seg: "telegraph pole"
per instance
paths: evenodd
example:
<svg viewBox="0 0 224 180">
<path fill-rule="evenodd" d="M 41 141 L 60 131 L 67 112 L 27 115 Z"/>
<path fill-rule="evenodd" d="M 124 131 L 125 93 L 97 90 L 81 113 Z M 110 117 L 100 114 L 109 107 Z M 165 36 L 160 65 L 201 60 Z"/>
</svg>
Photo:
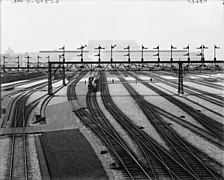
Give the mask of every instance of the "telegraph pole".
<svg viewBox="0 0 224 180">
<path fill-rule="evenodd" d="M 160 62 L 160 58 L 159 49 L 159 45 L 156 47 L 152 49 L 157 49 L 158 50 L 157 54 L 153 55 L 154 56 L 158 56 L 158 62 Z M 159 68 L 159 63 L 158 66 Z"/>
<path fill-rule="evenodd" d="M 51 63 L 52 62 L 48 61 L 48 95 L 52 95 L 52 80 L 51 67 Z"/>
<path fill-rule="evenodd" d="M 48 59 L 48 62 L 50 62 L 50 56 L 46 56 L 48 57 L 44 57 Z"/>
<path fill-rule="evenodd" d="M 39 59 L 41 58 L 43 58 L 38 55 L 37 58 L 37 67 L 39 71 L 39 62 L 40 64 Z"/>
<path fill-rule="evenodd" d="M 1 87 L 2 81 L 1 83 L 2 79 L 2 76 L 1 78 L 2 71 L 1 73 L 2 69 L 1 67 L 0 72 L 0 117 L 1 119 L 2 109 L 2 104 L 1 106 L 2 103 L 1 96 L 2 98 L 1 93 Z M 2 59 L 0 59 L 0 65 L 2 64 Z M 0 54 L 0 58 L 2 57 Z"/>
<path fill-rule="evenodd" d="M 179 64 L 178 62 L 179 66 L 179 70 L 178 83 L 178 94 L 181 94 L 179 93 L 184 94 L 183 87 L 183 64 L 179 59 Z"/>
<path fill-rule="evenodd" d="M 129 45 L 125 48 L 123 48 L 128 50 L 128 54 L 124 54 L 126 55 L 123 55 L 128 57 L 128 61 L 130 64 L 130 45 Z"/>
<path fill-rule="evenodd" d="M 66 85 L 65 80 L 65 63 L 64 65 L 65 61 L 65 46 L 61 47 L 63 48 L 59 48 L 59 50 L 63 50 L 63 54 L 60 56 L 63 57 L 63 68 L 62 66 L 63 70 L 63 85 L 65 86 Z M 50 65 L 50 64 L 49 63 L 49 65 Z"/>
<path fill-rule="evenodd" d="M 32 58 L 28 55 L 29 56 L 24 57 L 27 58 L 27 72 L 29 72 L 29 59 Z"/>
<path fill-rule="evenodd" d="M 146 46 L 145 48 L 142 44 L 141 55 L 142 55 L 141 58 L 142 63 L 144 61 L 143 52 L 144 49 L 148 49 Z"/>
<path fill-rule="evenodd" d="M 202 45 L 199 47 L 195 49 L 201 49 L 201 53 L 197 55 L 200 56 L 201 56 L 201 61 L 203 62 L 205 59 L 204 53 L 204 49 L 208 49 L 208 47 L 206 47 L 203 45 Z"/>
<path fill-rule="evenodd" d="M 216 58 L 216 49 L 220 49 L 221 48 L 215 45 L 214 46 L 214 61 L 218 60 Z"/>
<path fill-rule="evenodd" d="M 205 57 L 204 52 L 205 49 L 208 49 L 208 47 L 205 47 L 204 45 L 202 46 L 203 52 L 203 61 L 205 61 Z"/>
<path fill-rule="evenodd" d="M 177 47 L 172 46 L 172 43 L 171 46 L 171 59 L 170 57 L 171 63 L 173 61 L 172 52 L 173 49 L 177 49 Z"/>
<path fill-rule="evenodd" d="M 158 56 L 158 62 L 160 62 L 160 58 L 159 49 L 159 45 L 156 47 L 152 49 L 157 49 L 158 50 L 157 54 L 153 55 L 154 56 Z"/>
<path fill-rule="evenodd" d="M 18 72 L 20 67 L 19 58 L 19 54 L 16 58 L 18 59 L 17 62 L 17 66 L 18 70 L 17 70 Z"/>
<path fill-rule="evenodd" d="M 190 55 L 189 44 L 188 46 L 183 48 L 183 49 L 187 49 L 188 50 L 187 54 L 184 54 L 184 56 L 188 56 L 188 60 L 187 58 L 188 62 L 190 62 Z"/>
<path fill-rule="evenodd" d="M 99 62 L 101 62 L 100 54 L 101 50 L 101 49 L 105 49 L 106 48 L 102 48 L 100 45 L 96 48 L 93 49 L 98 49 L 99 51 L 100 52 L 96 55 L 93 56 L 98 56 L 99 58 L 99 60 L 98 58 Z M 100 63 L 99 63 L 98 67 L 100 67 Z"/>
<path fill-rule="evenodd" d="M 113 45 L 115 46 L 111 45 L 111 59 L 110 59 L 112 63 L 113 61 L 112 50 L 115 48 L 117 44 Z"/>
<path fill-rule="evenodd" d="M 3 71 L 5 74 L 5 69 L 6 63 L 5 59 L 8 57 L 4 56 L 3 57 Z"/>
<path fill-rule="evenodd" d="M 82 64 L 84 59 L 83 58 L 83 49 L 88 45 L 83 46 L 82 44 L 81 47 L 76 49 L 81 50 L 81 54 L 76 55 L 81 57 L 81 60 Z"/>
</svg>

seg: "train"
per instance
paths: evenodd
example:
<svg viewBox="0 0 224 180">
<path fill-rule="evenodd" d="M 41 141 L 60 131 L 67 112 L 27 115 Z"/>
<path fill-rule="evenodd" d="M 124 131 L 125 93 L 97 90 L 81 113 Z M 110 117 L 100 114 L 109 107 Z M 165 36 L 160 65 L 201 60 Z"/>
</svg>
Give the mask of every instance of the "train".
<svg viewBox="0 0 224 180">
<path fill-rule="evenodd" d="M 90 76 L 88 80 L 88 90 L 95 92 L 97 91 L 98 85 L 98 78 L 99 80 L 98 76 Z"/>
</svg>

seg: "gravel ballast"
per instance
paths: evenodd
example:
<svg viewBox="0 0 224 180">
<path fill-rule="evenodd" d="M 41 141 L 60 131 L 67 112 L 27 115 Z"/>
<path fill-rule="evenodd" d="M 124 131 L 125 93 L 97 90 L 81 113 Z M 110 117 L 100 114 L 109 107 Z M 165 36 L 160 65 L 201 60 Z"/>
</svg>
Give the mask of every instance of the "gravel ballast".
<svg viewBox="0 0 224 180">
<path fill-rule="evenodd" d="M 164 117 L 163 118 L 163 119 L 172 124 L 172 128 L 174 129 L 183 137 L 188 141 L 199 149 L 206 153 L 211 157 L 215 159 L 219 162 L 223 164 L 224 164 L 224 151 L 204 139 L 204 138 L 200 137 L 194 133 L 180 125 Z M 183 115 L 185 116 L 184 120 L 185 120 L 196 125 L 200 127 L 202 127 L 200 124 L 195 121 L 195 119 L 190 116 L 190 115 L 174 105 L 163 97 L 154 92 L 139 82 L 138 84 L 131 84 L 139 93 L 139 94 L 143 95 L 146 100 L 155 105 L 174 115 L 178 116 Z M 181 97 L 178 96 L 173 93 L 172 94 L 173 89 L 171 86 L 170 88 L 166 85 L 162 85 L 162 83 L 157 83 L 153 84 L 152 82 L 152 85 L 169 94 L 180 100 L 184 101 L 187 104 L 197 109 L 202 109 L 200 106 L 200 108 L 195 105 L 192 105 L 192 103 L 185 100 Z M 207 111 L 201 111 L 207 115 L 208 115 Z M 206 102 L 200 102 L 200 99 L 196 99 L 201 103 L 204 103 L 203 106 Z M 165 86 L 168 90 L 164 90 Z"/>
<path fill-rule="evenodd" d="M 27 157 L 29 165 L 28 163 L 29 170 L 28 168 L 28 178 L 31 180 L 39 180 L 41 179 L 41 175 L 40 170 L 39 163 L 37 155 L 37 152 L 35 144 L 35 140 L 34 135 L 28 135 L 27 138 L 27 154 L 28 152 Z"/>
<path fill-rule="evenodd" d="M 144 131 L 148 134 L 155 140 L 164 147 L 167 148 L 169 147 L 167 147 L 162 139 L 156 131 L 152 125 L 146 117 L 140 108 L 122 84 L 109 84 L 109 91 L 112 98 L 112 99 L 119 109 L 128 117 L 138 126 L 140 127 L 144 127 L 143 131 Z"/>
<path fill-rule="evenodd" d="M 0 179 L 7 179 L 6 176 L 7 170 L 7 166 L 9 162 L 8 161 L 8 154 L 10 151 L 10 145 L 11 141 L 9 137 L 2 137 L 4 136 L 0 137 Z"/>
<path fill-rule="evenodd" d="M 109 121 L 110 123 L 119 134 L 120 136 L 123 140 L 129 147 L 137 156 L 140 159 L 138 160 L 143 160 L 143 156 L 141 152 L 141 151 L 136 143 L 131 139 L 127 133 L 120 125 L 111 115 L 107 110 L 103 103 L 101 97 L 100 98 L 100 93 L 101 92 L 97 93 L 97 101 L 100 108 L 105 116 Z"/>
</svg>

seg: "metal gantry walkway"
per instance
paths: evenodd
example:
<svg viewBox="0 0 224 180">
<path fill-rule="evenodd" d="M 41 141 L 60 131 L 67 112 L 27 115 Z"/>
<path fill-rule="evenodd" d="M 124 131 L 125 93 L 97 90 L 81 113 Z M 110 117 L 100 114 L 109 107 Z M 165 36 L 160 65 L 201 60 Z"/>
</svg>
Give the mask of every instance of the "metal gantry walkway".
<svg viewBox="0 0 224 180">
<path fill-rule="evenodd" d="M 53 61 L 49 62 L 48 69 L 48 93 L 51 94 L 52 92 L 52 68 L 59 65 L 58 69 L 59 68 L 65 69 L 65 65 L 74 65 L 74 68 L 78 70 L 78 71 L 87 70 L 91 71 L 96 70 L 109 71 L 113 70 L 114 71 L 118 70 L 121 71 L 140 71 L 161 70 L 166 70 L 173 71 L 177 73 L 178 73 L 178 93 L 184 94 L 183 81 L 183 75 L 185 72 L 199 68 L 204 68 L 204 69 L 208 68 L 212 68 L 215 70 L 223 70 L 224 60 L 220 61 L 202 61 L 204 62 L 198 61 L 144 61 L 112 61 L 114 62 L 108 61 L 78 61 L 80 62 L 74 61 L 64 62 Z M 65 72 L 64 70 L 62 75 L 63 79 L 63 82 L 65 82 Z"/>
<path fill-rule="evenodd" d="M 52 94 L 52 73 L 56 73 L 58 71 L 62 71 L 63 85 L 66 85 L 65 80 L 66 69 L 69 70 L 69 67 L 80 71 L 85 69 L 86 70 L 92 71 L 96 69 L 105 71 L 106 70 L 118 70 L 135 71 L 166 70 L 173 71 L 178 74 L 178 93 L 184 94 L 183 81 L 183 74 L 188 71 L 193 70 L 200 70 L 204 69 L 209 70 L 211 69 L 216 70 L 223 70 L 224 60 L 217 60 L 216 54 L 216 50 L 221 48 L 215 45 L 214 46 L 214 60 L 205 60 L 204 50 L 209 48 L 203 45 L 202 45 L 196 49 L 200 49 L 200 53 L 196 56 L 200 56 L 200 60 L 196 60 L 196 58 L 191 59 L 190 54 L 189 46 L 182 48 L 185 50 L 176 50 L 177 48 L 172 45 L 170 50 L 160 50 L 159 45 L 151 50 L 147 50 L 148 48 L 142 45 L 140 50 L 131 50 L 130 44 L 122 50 L 118 50 L 114 51 L 116 44 L 111 46 L 109 51 L 99 45 L 98 47 L 94 48 L 94 51 L 84 50 L 87 45 L 82 46 L 78 48 L 74 51 L 70 50 L 65 50 L 65 46 L 64 46 L 58 50 L 50 51 L 39 51 L 39 53 L 59 53 L 59 59 L 62 58 L 62 62 L 53 60 L 54 61 L 50 60 L 49 54 L 47 57 L 48 61 L 43 68 L 39 64 L 39 59 L 41 58 L 38 54 L 37 59 L 38 63 L 36 67 L 32 67 L 29 60 L 31 57 L 27 54 L 25 58 L 27 59 L 26 67 L 19 66 L 19 57 L 15 57 L 18 59 L 18 67 L 7 67 L 5 59 L 8 57 L 3 56 L 3 73 L 6 69 L 11 70 L 9 69 L 25 70 L 29 73 L 29 70 L 46 70 L 48 73 L 48 94 Z M 81 59 L 77 61 L 70 61 L 66 60 L 65 53 L 79 53 L 78 55 Z M 183 53 L 183 56 L 187 56 L 187 60 L 182 61 L 178 61 L 173 59 L 173 52 Z M 93 55 L 98 57 L 98 60 L 84 60 L 84 53 L 96 53 L 97 50 L 98 52 Z M 113 53 L 117 53 L 115 52 L 124 54 L 121 56 L 126 56 L 127 60 L 118 61 L 113 59 Z M 154 53 L 153 56 L 157 56 L 156 60 L 145 60 L 144 53 L 149 53 L 147 52 Z M 170 59 L 165 61 L 160 60 L 161 52 L 170 53 Z M 101 53 L 110 53 L 110 60 L 106 61 L 101 59 Z M 139 61 L 131 60 L 131 53 L 136 53 L 136 52 L 140 54 Z"/>
</svg>

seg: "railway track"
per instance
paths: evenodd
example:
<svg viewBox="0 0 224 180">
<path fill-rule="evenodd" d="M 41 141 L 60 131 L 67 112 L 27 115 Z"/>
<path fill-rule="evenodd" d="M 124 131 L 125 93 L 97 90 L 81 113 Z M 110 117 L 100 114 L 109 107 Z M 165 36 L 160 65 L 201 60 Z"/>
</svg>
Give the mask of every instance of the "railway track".
<svg viewBox="0 0 224 180">
<path fill-rule="evenodd" d="M 199 79 L 193 79 L 185 75 L 184 77 L 187 81 L 195 83 L 206 86 L 217 89 L 222 90 L 223 90 L 224 86 L 217 84 L 212 83 L 207 81 L 206 82 L 204 81 L 199 80 L 200 78 L 199 76 Z M 161 70 L 160 75 L 162 74 L 163 75 L 175 77 L 177 78 L 177 74 L 176 74 L 172 72 L 168 72 L 162 71 Z M 189 75 L 193 75 L 197 76 L 197 74 L 190 74 L 189 72 Z M 155 73 L 151 72 L 152 74 L 156 75 Z M 207 75 L 209 76 L 213 75 L 211 74 Z M 217 77 L 216 77 L 217 79 L 219 78 Z M 202 76 L 201 78 L 203 78 Z"/>
<path fill-rule="evenodd" d="M 105 144 L 109 149 L 112 155 L 113 155 L 113 159 L 116 159 L 116 162 L 112 168 L 114 169 L 121 170 L 122 173 L 126 180 L 127 179 L 151 179 L 150 177 L 144 168 L 143 168 L 132 154 L 123 143 L 122 143 L 115 137 L 109 132 L 98 124 L 92 119 L 84 109 L 80 109 L 75 112 L 76 114 L 87 127 L 89 127 Z"/>
<path fill-rule="evenodd" d="M 143 111 L 146 116 L 147 117 L 164 140 L 172 152 L 173 156 L 181 162 L 183 162 L 183 164 L 187 169 L 187 167 L 191 169 L 191 172 L 195 174 L 198 178 L 203 179 L 219 179 L 223 178 L 221 174 L 222 170 L 224 167 L 220 164 L 205 154 L 201 151 L 195 148 L 190 144 L 188 143 L 169 127 L 157 113 L 151 105 L 147 101 L 143 99 L 141 95 L 139 95 L 135 89 L 127 83 L 127 81 L 119 75 L 118 78 L 119 76 L 120 81 L 124 83 L 124 85 L 128 91 Z"/>
<path fill-rule="evenodd" d="M 120 124 L 128 133 L 132 139 L 136 141 L 142 151 L 142 154 L 144 154 L 145 159 L 147 163 L 145 163 L 151 167 L 151 171 L 152 179 L 199 179 L 192 171 L 189 167 L 184 166 L 180 163 L 172 156 L 171 157 L 170 152 L 169 152 L 162 147 L 143 131 L 138 127 L 131 122 L 131 120 L 126 117 L 116 106 L 113 102 L 109 94 L 108 88 L 106 84 L 105 76 L 103 74 L 103 88 L 101 91 L 102 101 L 103 99 L 104 104 L 107 109 L 111 114 Z"/>
<path fill-rule="evenodd" d="M 211 93 L 207 92 L 203 90 L 195 88 L 185 84 L 185 86 L 184 84 L 185 89 L 184 91 L 191 95 L 194 95 L 209 102 L 221 107 L 224 107 L 224 97 L 220 96 L 222 95 L 218 95 Z M 162 81 L 163 83 L 168 85 L 176 89 L 178 88 L 178 83 L 171 80 L 166 79 L 157 75 L 153 73 L 146 73 L 142 72 L 140 73 L 149 76 L 149 75 L 153 76 L 154 79 L 160 81 L 160 82 Z"/>
<path fill-rule="evenodd" d="M 117 161 L 122 165 L 121 168 L 122 173 L 123 173 L 126 178 L 135 179 L 150 179 L 150 167 L 147 167 L 143 168 L 141 164 L 138 162 L 137 157 L 134 156 L 131 152 L 131 151 L 119 135 L 114 129 L 108 121 L 100 109 L 97 103 L 96 97 L 96 93 L 95 92 L 91 92 L 89 91 L 87 95 L 87 106 L 90 112 L 92 118 L 85 119 L 85 124 L 89 126 L 93 125 L 94 129 L 94 133 L 95 131 L 106 143 L 109 147 L 112 152 L 113 155 L 116 156 Z"/>
<path fill-rule="evenodd" d="M 211 109 L 200 103 L 190 99 L 191 98 L 186 98 L 182 96 L 182 98 L 186 99 L 187 100 L 193 104 L 194 104 L 205 109 L 206 110 L 212 112 L 212 113 L 224 118 L 224 115 L 219 113 L 220 112 L 216 112 L 216 111 Z M 172 94 L 176 94 L 172 91 L 168 90 L 168 89 L 163 87 L 159 85 L 154 83 L 155 87 L 156 85 L 157 87 L 169 92 Z M 197 97 L 197 94 L 190 94 L 193 95 L 195 97 Z M 160 82 L 158 79 L 157 82 Z"/>
<path fill-rule="evenodd" d="M 18 94 L 31 89 L 37 88 L 41 85 L 45 85 L 48 83 L 46 82 L 41 82 L 43 83 L 36 84 L 32 86 L 27 87 L 27 88 L 20 89 L 13 92 L 11 92 L 7 94 L 2 96 L 3 99 L 7 97 L 10 97 Z"/>
<path fill-rule="evenodd" d="M 9 126 L 7 125 L 11 123 L 11 121 L 12 117 L 11 119 L 13 113 L 12 112 L 14 108 L 15 105 L 14 105 L 16 101 L 20 98 L 20 96 L 27 92 L 27 91 L 34 92 L 38 90 L 43 89 L 45 86 L 46 88 L 47 82 L 41 82 L 43 83 L 36 84 L 32 86 L 19 90 L 15 92 L 10 93 L 3 97 L 3 99 L 7 97 L 8 95 L 9 97 L 12 96 L 17 95 L 9 104 L 7 108 L 8 110 L 6 112 L 6 117 L 4 117 L 4 121 L 2 121 L 2 124 L 0 124 L 1 129 L 3 127 Z M 37 99 L 39 100 L 45 96 L 47 95 L 44 95 Z M 53 81 L 53 83 L 55 83 L 59 81 L 60 80 L 57 80 Z"/>
<path fill-rule="evenodd" d="M 9 155 L 9 162 L 6 177 L 10 180 L 19 179 L 23 179 L 27 180 L 30 179 L 31 175 L 29 175 L 29 163 L 27 155 L 27 136 L 25 130 L 27 126 L 27 122 L 30 114 L 32 111 L 43 97 L 47 96 L 46 94 L 33 101 L 28 104 L 26 104 L 27 100 L 32 94 L 46 86 L 46 83 L 41 83 L 37 85 L 35 85 L 35 89 L 30 90 L 22 93 L 14 99 L 11 105 L 9 112 L 9 116 L 7 116 L 7 122 L 10 122 L 9 126 L 13 128 L 13 132 L 11 136 L 10 135 L 11 141 L 11 145 Z M 22 129 L 22 133 L 16 133 L 16 128 L 20 128 Z M 58 91 L 61 87 L 54 92 L 54 93 Z"/>
<path fill-rule="evenodd" d="M 142 82 L 144 85 L 152 90 L 172 103 L 186 112 L 191 116 L 204 127 L 216 138 L 223 142 L 224 140 L 224 125 L 221 123 L 209 117 L 202 113 L 200 113 L 192 107 L 177 99 L 169 95 L 163 91 L 146 82 Z M 137 77 L 134 77 L 130 72 L 129 75 L 141 82 L 141 79 Z"/>
<path fill-rule="evenodd" d="M 67 96 L 69 101 L 76 100 L 77 98 L 77 96 L 75 92 L 75 87 L 78 82 L 87 74 L 87 71 L 81 71 L 79 75 L 75 78 L 75 80 L 71 82 L 67 90 Z"/>
<path fill-rule="evenodd" d="M 126 178 L 127 179 L 151 179 L 143 168 L 132 154 L 127 148 L 125 144 L 121 140 L 115 131 L 112 130 L 112 127 L 108 128 L 103 127 L 99 122 L 99 118 L 105 118 L 102 113 L 99 109 L 98 104 L 97 106 L 93 106 L 91 105 L 92 103 L 96 104 L 96 100 L 95 93 L 88 92 L 87 97 L 87 103 L 90 111 L 92 112 L 91 115 L 83 108 L 81 108 L 75 111 L 75 113 L 85 125 L 89 127 L 94 133 L 98 135 L 109 148 L 114 157 L 119 163 L 114 164 L 112 168 L 121 170 Z M 86 73 L 84 73 L 79 76 L 70 84 L 67 92 L 68 98 L 71 101 L 78 98 L 77 97 L 75 91 L 75 87 L 78 82 L 85 74 Z M 96 113 L 101 113 L 99 114 L 98 115 L 98 119 L 95 114 Z M 93 112 L 94 110 L 94 116 L 91 116 Z M 105 119 L 100 119 L 103 120 L 107 120 Z M 122 156 L 120 154 L 121 152 Z"/>
<path fill-rule="evenodd" d="M 163 116 L 174 122 L 175 122 L 186 128 L 190 130 L 196 134 L 202 137 L 209 142 L 219 147 L 219 148 L 224 149 L 224 145 L 222 141 L 221 141 L 215 137 L 209 132 L 187 121 L 184 121 L 183 118 L 176 116 L 156 106 L 152 104 L 149 105 L 153 107 L 153 108 L 158 114 Z"/>
<path fill-rule="evenodd" d="M 34 79 L 29 79 L 25 81 L 21 82 L 16 82 L 12 83 L 9 85 L 4 85 L 3 83 L 2 90 L 2 91 L 16 87 L 29 83 L 36 82 L 34 81 L 46 79 L 46 77 L 41 76 L 43 77 L 32 78 Z"/>
<path fill-rule="evenodd" d="M 27 99 L 29 95 L 29 93 L 24 93 L 24 94 L 20 96 L 20 97 L 15 103 L 15 110 L 13 116 L 13 124 L 12 124 L 14 132 L 12 135 L 12 142 L 10 156 L 8 180 L 17 179 L 23 179 L 28 180 L 28 171 L 27 152 L 26 135 L 24 131 L 25 131 L 27 115 L 25 112 L 25 104 Z M 18 127 L 22 128 L 23 130 L 22 134 L 16 134 L 15 131 Z"/>
</svg>

